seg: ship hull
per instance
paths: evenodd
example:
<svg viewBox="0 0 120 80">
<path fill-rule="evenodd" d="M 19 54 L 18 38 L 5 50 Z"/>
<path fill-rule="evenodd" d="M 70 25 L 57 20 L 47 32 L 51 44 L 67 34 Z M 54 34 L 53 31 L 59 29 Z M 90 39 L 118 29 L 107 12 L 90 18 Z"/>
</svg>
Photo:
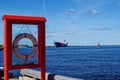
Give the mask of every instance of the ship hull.
<svg viewBox="0 0 120 80">
<path fill-rule="evenodd" d="M 55 47 L 67 47 L 68 45 L 68 43 L 64 43 L 58 42 L 54 42 Z"/>
</svg>

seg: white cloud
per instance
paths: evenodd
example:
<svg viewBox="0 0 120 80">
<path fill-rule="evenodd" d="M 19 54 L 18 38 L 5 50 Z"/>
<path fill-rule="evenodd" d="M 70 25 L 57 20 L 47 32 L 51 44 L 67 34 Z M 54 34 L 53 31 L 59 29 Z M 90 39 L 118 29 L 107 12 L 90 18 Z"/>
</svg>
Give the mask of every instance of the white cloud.
<svg viewBox="0 0 120 80">
<path fill-rule="evenodd" d="M 95 9 L 93 9 L 92 12 L 93 15 L 95 15 L 99 14 L 99 11 Z"/>
<path fill-rule="evenodd" d="M 110 30 L 110 28 L 106 27 L 93 27 L 95 28 L 90 28 L 90 30 Z"/>
<path fill-rule="evenodd" d="M 77 4 L 75 5 L 78 5 L 78 9 L 80 10 L 77 10 L 77 13 L 81 14 L 90 13 L 88 12 L 92 10 L 92 14 L 96 15 L 97 14 L 100 12 L 96 9 L 101 8 L 103 8 L 107 5 L 115 1 L 116 0 L 98 0 L 100 1 L 96 0 L 75 0 L 73 1 Z"/>
<path fill-rule="evenodd" d="M 67 35 L 76 35 L 76 32 L 66 32 L 68 33 L 64 33 Z"/>
<path fill-rule="evenodd" d="M 78 11 L 76 9 L 72 8 L 68 9 L 65 13 L 65 15 L 73 15 Z"/>
</svg>

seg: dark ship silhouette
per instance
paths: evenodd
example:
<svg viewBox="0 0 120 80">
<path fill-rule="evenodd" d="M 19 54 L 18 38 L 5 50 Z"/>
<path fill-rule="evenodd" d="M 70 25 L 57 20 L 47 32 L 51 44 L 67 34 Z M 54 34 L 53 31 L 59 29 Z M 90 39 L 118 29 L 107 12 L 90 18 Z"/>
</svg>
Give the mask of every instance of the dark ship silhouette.
<svg viewBox="0 0 120 80">
<path fill-rule="evenodd" d="M 55 47 L 67 47 L 68 45 L 68 41 L 67 43 L 65 39 L 63 42 L 54 42 Z"/>
</svg>

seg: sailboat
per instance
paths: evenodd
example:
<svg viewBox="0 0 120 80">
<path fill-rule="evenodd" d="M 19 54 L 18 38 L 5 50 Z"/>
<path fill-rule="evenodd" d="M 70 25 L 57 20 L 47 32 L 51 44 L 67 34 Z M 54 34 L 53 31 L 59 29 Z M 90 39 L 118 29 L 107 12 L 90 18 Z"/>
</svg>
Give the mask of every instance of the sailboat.
<svg viewBox="0 0 120 80">
<path fill-rule="evenodd" d="M 99 42 L 97 45 L 97 48 L 100 48 L 101 46 Z"/>
</svg>

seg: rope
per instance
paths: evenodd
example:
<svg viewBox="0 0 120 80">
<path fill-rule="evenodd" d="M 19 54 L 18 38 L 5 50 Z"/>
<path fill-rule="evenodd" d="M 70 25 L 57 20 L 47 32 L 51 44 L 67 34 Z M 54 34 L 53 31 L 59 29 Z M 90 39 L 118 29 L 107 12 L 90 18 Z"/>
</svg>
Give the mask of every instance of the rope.
<svg viewBox="0 0 120 80">
<path fill-rule="evenodd" d="M 19 30 L 18 34 L 20 34 L 20 33 L 22 30 L 24 26 L 21 26 L 23 27 Z"/>
<path fill-rule="evenodd" d="M 43 16 L 46 16 L 46 7 L 45 0 L 41 1 L 43 2 Z M 24 26 L 24 24 L 20 30 L 19 31 L 18 33 L 19 35 L 22 30 Z M 28 30 L 29 30 L 32 35 L 33 35 L 32 31 L 30 30 L 28 26 L 26 26 Z"/>
<path fill-rule="evenodd" d="M 46 9 L 45 0 L 43 0 L 43 16 L 46 16 Z"/>
<path fill-rule="evenodd" d="M 26 25 L 27 29 L 29 30 L 32 35 L 33 35 L 33 34 L 29 27 Z"/>
<path fill-rule="evenodd" d="M 25 26 L 23 25 L 19 31 L 17 35 L 19 35 Z M 26 27 L 31 34 L 33 35 L 33 34 L 29 27 L 26 25 Z"/>
</svg>

